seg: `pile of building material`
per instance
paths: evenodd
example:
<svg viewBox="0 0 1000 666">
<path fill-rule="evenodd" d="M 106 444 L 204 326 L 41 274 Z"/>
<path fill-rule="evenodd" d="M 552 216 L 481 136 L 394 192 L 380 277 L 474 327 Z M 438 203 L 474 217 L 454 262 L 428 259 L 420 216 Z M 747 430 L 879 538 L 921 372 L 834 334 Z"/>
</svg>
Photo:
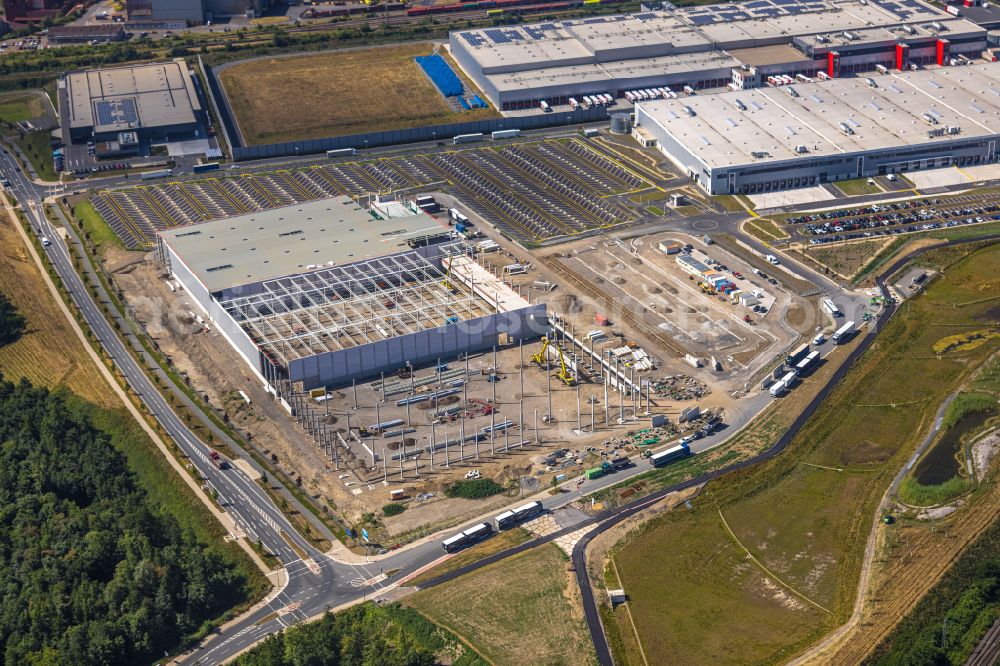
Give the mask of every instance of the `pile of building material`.
<svg viewBox="0 0 1000 666">
<path fill-rule="evenodd" d="M 710 394 L 711 390 L 702 382 L 688 375 L 673 375 L 651 380 L 650 388 L 657 397 L 664 397 L 675 400 L 691 400 L 700 398 Z"/>
</svg>

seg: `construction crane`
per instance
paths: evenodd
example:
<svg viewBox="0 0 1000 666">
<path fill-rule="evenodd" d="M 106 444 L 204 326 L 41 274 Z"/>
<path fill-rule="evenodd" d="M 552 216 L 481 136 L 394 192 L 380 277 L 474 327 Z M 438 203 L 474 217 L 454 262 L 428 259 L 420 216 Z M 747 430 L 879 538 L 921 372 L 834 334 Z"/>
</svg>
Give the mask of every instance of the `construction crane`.
<svg viewBox="0 0 1000 666">
<path fill-rule="evenodd" d="M 455 292 L 455 289 L 450 279 L 450 277 L 454 260 L 454 257 L 448 257 L 448 268 L 444 280 L 441 285 L 446 289 L 451 292 Z"/>
<path fill-rule="evenodd" d="M 559 362 L 559 370 L 556 376 L 565 386 L 574 386 L 577 384 L 576 380 L 568 370 L 562 349 L 556 344 L 551 345 L 557 350 Z M 536 354 L 531 356 L 531 361 L 541 366 L 548 366 L 548 357 L 547 353 L 550 342 L 548 338 L 543 336 L 542 341 L 542 349 Z"/>
</svg>

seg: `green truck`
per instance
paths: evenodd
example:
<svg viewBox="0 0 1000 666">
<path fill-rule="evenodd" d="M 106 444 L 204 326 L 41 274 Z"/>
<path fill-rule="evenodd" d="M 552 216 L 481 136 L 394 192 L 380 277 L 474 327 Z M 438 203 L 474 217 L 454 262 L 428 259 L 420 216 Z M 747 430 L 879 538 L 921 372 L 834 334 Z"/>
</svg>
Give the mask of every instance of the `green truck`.
<svg viewBox="0 0 1000 666">
<path fill-rule="evenodd" d="M 600 477 L 604 475 L 605 471 L 602 467 L 597 467 L 586 470 L 585 474 L 585 478 L 589 480 L 595 479 Z"/>
</svg>

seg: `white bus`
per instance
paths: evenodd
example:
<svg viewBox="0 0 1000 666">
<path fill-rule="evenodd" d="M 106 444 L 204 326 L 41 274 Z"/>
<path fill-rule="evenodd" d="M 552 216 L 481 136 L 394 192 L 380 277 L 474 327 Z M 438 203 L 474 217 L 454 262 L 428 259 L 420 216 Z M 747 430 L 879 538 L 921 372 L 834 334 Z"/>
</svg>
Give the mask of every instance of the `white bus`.
<svg viewBox="0 0 1000 666">
<path fill-rule="evenodd" d="M 822 301 L 822 305 L 823 309 L 827 312 L 833 317 L 840 317 L 842 313 L 839 310 L 836 305 L 831 299 L 827 298 Z"/>
</svg>

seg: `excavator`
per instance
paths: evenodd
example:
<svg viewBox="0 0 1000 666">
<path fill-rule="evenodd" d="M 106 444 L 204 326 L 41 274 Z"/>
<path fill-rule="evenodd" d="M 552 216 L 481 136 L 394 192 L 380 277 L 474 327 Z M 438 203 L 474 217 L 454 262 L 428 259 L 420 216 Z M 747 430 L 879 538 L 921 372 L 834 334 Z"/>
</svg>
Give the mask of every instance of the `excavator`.
<svg viewBox="0 0 1000 666">
<path fill-rule="evenodd" d="M 564 385 L 572 387 L 576 385 L 576 379 L 570 374 L 566 365 L 562 349 L 556 344 L 551 345 L 557 350 L 559 361 L 559 370 L 556 376 Z M 531 361 L 540 366 L 544 367 L 548 365 L 548 359 L 547 352 L 550 342 L 548 338 L 543 336 L 542 341 L 542 349 L 536 354 L 531 356 Z"/>
</svg>

